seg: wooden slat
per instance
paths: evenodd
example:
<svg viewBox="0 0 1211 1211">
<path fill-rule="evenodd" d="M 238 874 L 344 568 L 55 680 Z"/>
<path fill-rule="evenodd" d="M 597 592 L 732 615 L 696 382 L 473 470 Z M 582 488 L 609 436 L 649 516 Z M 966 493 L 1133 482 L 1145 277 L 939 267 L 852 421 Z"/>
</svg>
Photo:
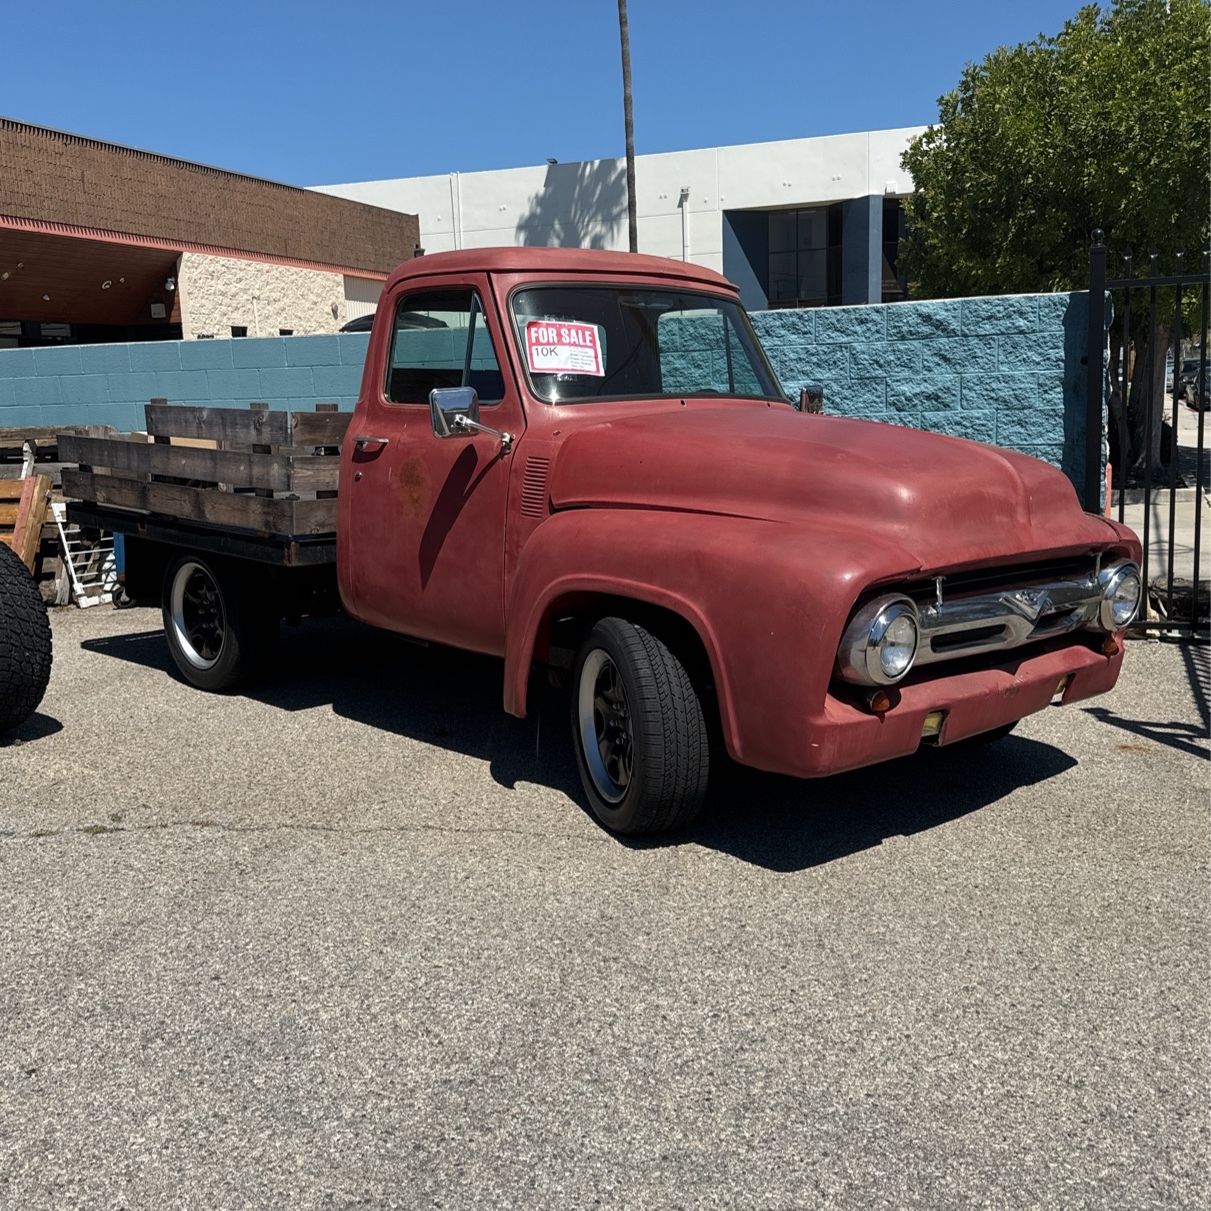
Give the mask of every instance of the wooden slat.
<svg viewBox="0 0 1211 1211">
<path fill-rule="evenodd" d="M 32 574 L 34 569 L 50 492 L 50 478 L 42 475 L 34 475 L 21 482 L 24 488 L 18 507 L 10 545 Z"/>
<path fill-rule="evenodd" d="M 153 514 L 280 535 L 322 534 L 335 531 L 337 500 L 300 501 L 290 498 L 268 498 L 129 479 L 64 470 L 64 494 L 68 497 L 98 504 L 139 510 Z"/>
<path fill-rule="evenodd" d="M 214 440 L 229 445 L 262 445 L 281 446 L 290 445 L 290 414 L 282 411 L 226 409 L 170 404 L 154 400 L 145 407 L 146 431 L 156 437 L 177 437 Z"/>
<path fill-rule="evenodd" d="M 61 444 L 61 456 L 67 461 L 131 475 L 156 475 L 225 485 L 233 489 L 259 489 L 282 492 L 304 492 L 336 490 L 340 461 L 334 456 L 271 454 L 150 443 L 138 440 L 76 438 L 65 436 Z"/>
<path fill-rule="evenodd" d="M 82 435 L 99 436 L 111 435 L 117 431 L 110 425 L 86 425 L 78 426 L 11 428 L 0 428 L 0 450 L 20 451 L 25 441 L 31 441 L 40 449 L 52 449 L 56 444 L 58 434 L 65 432 Z"/>
<path fill-rule="evenodd" d="M 18 479 L 6 479 L 0 481 L 0 501 L 16 501 L 20 499 L 22 494 L 24 480 Z"/>
<path fill-rule="evenodd" d="M 18 501 L 0 501 L 0 526 L 10 530 L 13 528 L 17 517 L 19 506 Z"/>
<path fill-rule="evenodd" d="M 188 405 L 172 405 L 160 400 L 154 400 L 145 407 L 146 429 L 149 434 L 160 437 L 215 440 L 226 445 L 256 445 L 310 447 L 339 447 L 351 420 L 351 413 L 337 411 L 295 412 L 275 411 L 264 408 L 228 409 Z"/>
</svg>

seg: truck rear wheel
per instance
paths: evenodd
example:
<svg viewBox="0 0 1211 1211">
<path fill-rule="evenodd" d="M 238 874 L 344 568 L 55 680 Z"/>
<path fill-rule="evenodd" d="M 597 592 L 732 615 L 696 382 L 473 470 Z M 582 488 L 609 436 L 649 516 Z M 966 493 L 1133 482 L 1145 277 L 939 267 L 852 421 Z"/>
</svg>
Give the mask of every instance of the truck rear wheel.
<svg viewBox="0 0 1211 1211">
<path fill-rule="evenodd" d="M 11 730 L 27 720 L 40 704 L 48 684 L 52 663 L 52 637 L 47 610 L 37 586 L 21 559 L 4 543 L 0 541 L 0 734 Z"/>
<path fill-rule="evenodd" d="M 249 572 L 227 563 L 188 553 L 173 560 L 166 570 L 162 603 L 163 623 L 170 653 L 181 675 L 196 687 L 213 691 L 233 690 L 261 670 L 277 645 L 278 621 L 258 583 Z"/>
<path fill-rule="evenodd" d="M 601 619 L 580 646 L 573 668 L 571 713 L 574 744 L 581 780 L 594 814 L 605 827 L 620 834 L 658 833 L 686 827 L 698 815 L 706 795 L 710 766 L 709 732 L 701 700 L 684 665 L 662 640 L 638 624 L 619 618 Z"/>
</svg>

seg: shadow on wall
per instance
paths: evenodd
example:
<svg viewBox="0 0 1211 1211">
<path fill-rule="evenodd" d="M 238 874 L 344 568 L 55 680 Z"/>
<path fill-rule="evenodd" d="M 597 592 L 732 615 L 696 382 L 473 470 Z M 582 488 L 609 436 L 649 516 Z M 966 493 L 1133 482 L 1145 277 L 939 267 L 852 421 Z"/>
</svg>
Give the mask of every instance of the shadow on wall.
<svg viewBox="0 0 1211 1211">
<path fill-rule="evenodd" d="M 549 165 L 541 191 L 531 196 L 528 209 L 516 225 L 516 236 L 522 245 L 605 249 L 611 244 L 625 218 L 627 206 L 625 168 L 611 159 L 582 163 Z"/>
</svg>

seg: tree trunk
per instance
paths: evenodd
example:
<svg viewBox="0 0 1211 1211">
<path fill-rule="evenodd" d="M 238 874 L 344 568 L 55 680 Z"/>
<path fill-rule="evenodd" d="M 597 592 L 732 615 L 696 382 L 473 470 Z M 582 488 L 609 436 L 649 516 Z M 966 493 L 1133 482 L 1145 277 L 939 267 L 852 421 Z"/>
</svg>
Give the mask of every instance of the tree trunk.
<svg viewBox="0 0 1211 1211">
<path fill-rule="evenodd" d="M 638 244 L 632 99 L 632 87 L 627 0 L 618 0 L 619 21 L 622 64 L 627 186 L 629 250 L 633 253 L 638 251 Z"/>
<path fill-rule="evenodd" d="M 1160 474 L 1162 422 L 1164 418 L 1164 375 L 1168 333 L 1166 327 L 1153 319 L 1141 329 L 1143 340 L 1135 341 L 1134 362 L 1130 379 L 1130 391 L 1127 410 L 1127 425 L 1131 448 L 1129 464 L 1134 477 L 1142 479 L 1150 468 L 1153 483 L 1158 482 Z"/>
</svg>

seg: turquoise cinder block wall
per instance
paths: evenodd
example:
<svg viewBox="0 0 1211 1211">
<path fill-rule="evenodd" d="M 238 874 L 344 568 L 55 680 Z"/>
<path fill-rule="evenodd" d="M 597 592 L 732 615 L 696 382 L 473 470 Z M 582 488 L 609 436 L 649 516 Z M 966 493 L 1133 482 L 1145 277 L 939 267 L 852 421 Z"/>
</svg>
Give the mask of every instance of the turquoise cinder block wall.
<svg viewBox="0 0 1211 1211">
<path fill-rule="evenodd" d="M 1087 397 L 1087 296 L 1086 292 L 970 298 L 807 310 L 783 310 L 754 313 L 752 321 L 786 390 L 794 396 L 807 383 L 823 384 L 827 413 L 879 420 L 1009 447 L 1043 459 L 1063 469 L 1079 490 L 1083 482 Z"/>
<path fill-rule="evenodd" d="M 1083 481 L 1086 386 L 1087 294 L 1063 293 L 976 298 L 753 313 L 753 322 L 787 391 L 794 395 L 806 383 L 824 384 L 826 412 L 900 424 L 1014 448 L 1060 466 L 1079 488 Z M 97 423 L 135 431 L 143 427 L 143 408 L 149 399 L 243 408 L 253 401 L 307 409 L 322 401 L 354 406 L 369 334 L 340 335 L 0 350 L 0 428 Z M 665 357 L 665 376 L 681 390 L 691 391 L 702 370 L 695 327 L 690 322 L 677 329 L 676 348 Z"/>
<path fill-rule="evenodd" d="M 267 401 L 271 407 L 311 408 L 317 402 L 334 402 L 351 409 L 358 395 L 369 333 L 332 335 L 143 343 L 0 350 L 0 428 L 109 424 L 126 431 L 143 429 L 145 404 L 154 396 L 174 402 L 245 408 L 251 401 Z"/>
</svg>

